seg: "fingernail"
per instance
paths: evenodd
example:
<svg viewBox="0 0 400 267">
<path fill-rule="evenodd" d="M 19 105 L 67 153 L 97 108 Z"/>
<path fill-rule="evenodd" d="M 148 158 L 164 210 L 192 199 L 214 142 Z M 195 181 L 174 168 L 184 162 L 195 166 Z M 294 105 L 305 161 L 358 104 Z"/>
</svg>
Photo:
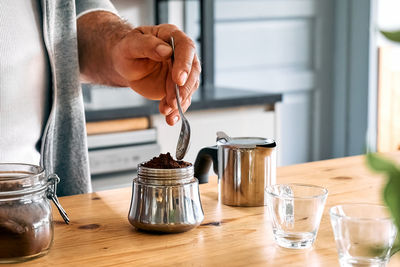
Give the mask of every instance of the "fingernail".
<svg viewBox="0 0 400 267">
<path fill-rule="evenodd" d="M 156 49 L 155 49 L 158 54 L 162 57 L 164 57 L 170 54 L 171 50 L 171 47 L 170 47 L 166 45 L 161 44 L 157 46 Z"/>
<path fill-rule="evenodd" d="M 186 71 L 184 71 L 180 74 L 179 78 L 180 86 L 183 86 L 186 82 L 188 75 Z"/>
<path fill-rule="evenodd" d="M 177 116 L 176 115 L 173 119 L 174 124 L 178 121 L 179 117 Z"/>
</svg>

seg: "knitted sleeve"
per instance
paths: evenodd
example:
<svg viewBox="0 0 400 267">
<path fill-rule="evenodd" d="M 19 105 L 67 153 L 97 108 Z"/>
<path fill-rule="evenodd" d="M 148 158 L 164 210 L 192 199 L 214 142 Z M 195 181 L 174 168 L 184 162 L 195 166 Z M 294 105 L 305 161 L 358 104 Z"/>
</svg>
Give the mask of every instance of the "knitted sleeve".
<svg viewBox="0 0 400 267">
<path fill-rule="evenodd" d="M 115 14 L 118 15 L 117 11 L 113 5 L 109 0 L 75 0 L 76 6 L 76 15 L 77 19 L 81 16 L 82 16 L 90 12 L 97 11 L 107 11 Z"/>
</svg>

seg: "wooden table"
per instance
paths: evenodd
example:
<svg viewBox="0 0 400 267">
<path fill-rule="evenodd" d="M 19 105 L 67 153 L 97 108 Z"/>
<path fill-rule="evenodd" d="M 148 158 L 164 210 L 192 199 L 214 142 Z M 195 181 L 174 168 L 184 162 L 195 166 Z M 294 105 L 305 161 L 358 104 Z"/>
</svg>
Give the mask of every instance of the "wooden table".
<svg viewBox="0 0 400 267">
<path fill-rule="evenodd" d="M 218 203 L 216 179 L 211 179 L 211 183 L 200 186 L 205 219 L 200 227 L 186 233 L 158 235 L 136 231 L 128 222 L 127 217 L 131 196 L 131 189 L 127 188 L 61 198 L 62 204 L 67 211 L 72 221 L 71 225 L 65 225 L 55 211 L 55 237 L 54 244 L 49 254 L 44 257 L 20 265 L 39 266 L 162 266 L 169 265 L 204 266 L 339 266 L 337 253 L 334 241 L 328 213 L 331 206 L 345 202 L 361 202 L 380 203 L 381 187 L 385 179 L 378 175 L 373 174 L 366 169 L 363 157 L 357 156 L 278 168 L 278 183 L 297 182 L 322 185 L 328 188 L 329 194 L 317 239 L 313 248 L 305 250 L 292 250 L 281 248 L 274 244 L 270 223 L 265 207 L 244 208 L 224 206 Z M 391 259 L 389 266 L 400 266 L 400 253 Z M 400 162 L 400 153 L 389 155 Z"/>
</svg>

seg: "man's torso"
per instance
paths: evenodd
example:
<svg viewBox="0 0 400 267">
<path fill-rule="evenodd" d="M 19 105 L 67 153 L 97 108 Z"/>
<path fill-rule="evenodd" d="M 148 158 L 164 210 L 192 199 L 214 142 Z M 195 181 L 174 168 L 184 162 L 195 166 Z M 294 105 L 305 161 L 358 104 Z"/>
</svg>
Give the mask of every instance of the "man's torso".
<svg viewBox="0 0 400 267">
<path fill-rule="evenodd" d="M 39 0 L 10 0 L 8 1 L 0 1 L 0 118 L 0 162 L 19 162 L 39 164 L 40 155 L 37 148 L 42 134 L 43 128 L 48 116 L 50 88 L 50 71 L 47 53 L 43 42 L 41 10 Z"/>
</svg>

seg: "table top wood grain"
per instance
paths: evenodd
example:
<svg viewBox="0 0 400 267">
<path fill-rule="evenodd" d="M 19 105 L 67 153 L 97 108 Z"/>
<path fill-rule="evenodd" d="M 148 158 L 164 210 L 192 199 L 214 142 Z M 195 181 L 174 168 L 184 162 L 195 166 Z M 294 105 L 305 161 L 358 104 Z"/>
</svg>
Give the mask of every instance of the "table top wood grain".
<svg viewBox="0 0 400 267">
<path fill-rule="evenodd" d="M 20 265 L 25 266 L 165 266 L 169 265 L 180 266 L 339 266 L 337 253 L 329 218 L 329 207 L 341 203 L 354 202 L 381 203 L 381 191 L 385 178 L 369 171 L 365 166 L 365 158 L 361 156 L 350 157 L 295 165 L 278 168 L 277 183 L 297 182 L 324 186 L 329 190 L 329 194 L 317 238 L 312 248 L 304 250 L 293 250 L 281 248 L 274 243 L 270 222 L 266 207 L 253 207 L 247 208 L 226 206 L 219 203 L 218 198 L 216 177 L 211 177 L 209 184 L 200 185 L 201 196 L 205 217 L 201 226 L 188 232 L 177 234 L 151 234 L 135 230 L 129 223 L 127 218 L 131 197 L 131 188 L 126 188 L 60 198 L 62 204 L 71 218 L 71 224 L 66 226 L 54 209 L 55 229 L 55 237 L 53 247 L 46 256 Z M 388 266 L 400 266 L 400 254 L 393 256 Z M 387 155 L 400 163 L 400 152 Z"/>
</svg>

